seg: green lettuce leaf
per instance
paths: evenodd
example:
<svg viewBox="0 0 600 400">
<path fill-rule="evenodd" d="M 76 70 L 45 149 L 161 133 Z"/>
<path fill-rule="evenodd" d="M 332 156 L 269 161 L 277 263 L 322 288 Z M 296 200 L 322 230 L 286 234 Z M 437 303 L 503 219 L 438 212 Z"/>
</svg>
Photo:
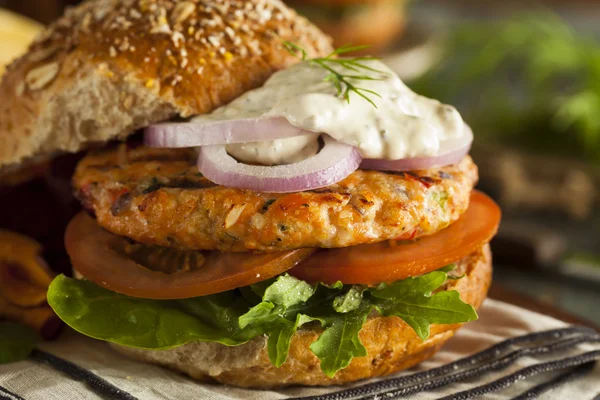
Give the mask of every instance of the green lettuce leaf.
<svg viewBox="0 0 600 400">
<path fill-rule="evenodd" d="M 87 281 L 79 281 L 60 276 L 53 281 L 48 291 L 48 301 L 59 317 L 76 330 L 91 337 L 130 346 L 151 349 L 167 349 L 195 341 L 215 342 L 230 346 L 240 345 L 258 336 L 267 336 L 267 351 L 272 364 L 279 367 L 286 361 L 293 336 L 301 326 L 312 323 L 309 329 L 323 330 L 310 348 L 320 360 L 323 372 L 329 376 L 348 366 L 354 357 L 366 356 L 366 350 L 360 341 L 359 334 L 369 315 L 375 310 L 382 315 L 399 317 L 409 324 L 423 340 L 428 339 L 430 324 L 448 324 L 468 322 L 477 318 L 475 310 L 460 299 L 458 292 L 442 290 L 454 267 L 450 266 L 421 276 L 371 288 L 356 285 L 344 285 L 339 282 L 333 285 L 318 284 L 312 285 L 286 274 L 251 286 L 219 294 L 183 300 L 155 300 L 134 298 L 112 292 Z"/>
<path fill-rule="evenodd" d="M 241 329 L 237 321 L 242 314 L 239 310 L 240 303 L 232 291 L 219 295 L 207 296 L 184 300 L 166 301 L 135 298 L 115 293 L 100 287 L 91 282 L 71 279 L 61 275 L 54 279 L 48 290 L 48 302 L 60 318 L 74 329 L 88 336 L 98 339 L 130 346 L 149 349 L 166 349 L 180 346 L 192 341 L 218 342 L 227 345 L 237 345 L 247 342 L 254 334 L 249 330 Z"/>
<path fill-rule="evenodd" d="M 40 338 L 36 331 L 30 328 L 20 324 L 11 322 L 0 322 L 0 364 L 5 364 L 20 361 L 26 358 L 35 347 L 40 340 Z"/>
</svg>

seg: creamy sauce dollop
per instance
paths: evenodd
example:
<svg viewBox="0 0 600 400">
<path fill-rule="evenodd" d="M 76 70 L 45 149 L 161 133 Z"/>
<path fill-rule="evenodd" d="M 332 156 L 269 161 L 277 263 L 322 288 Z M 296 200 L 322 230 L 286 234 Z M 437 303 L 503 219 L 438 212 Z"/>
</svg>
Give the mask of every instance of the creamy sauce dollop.
<svg viewBox="0 0 600 400">
<path fill-rule="evenodd" d="M 395 160 L 406 158 L 435 156 L 445 140 L 456 139 L 465 134 L 464 123 L 458 111 L 453 107 L 419 95 L 410 90 L 386 65 L 376 59 L 363 62 L 378 72 L 365 69 L 355 72 L 333 63 L 329 65 L 343 75 L 364 75 L 374 80 L 349 80 L 354 86 L 372 91 L 380 96 L 364 92 L 375 104 L 377 108 L 354 92 L 350 92 L 350 103 L 339 96 L 336 88 L 330 81 L 324 81 L 329 72 L 306 61 L 276 73 L 261 87 L 246 93 L 229 104 L 219 108 L 210 114 L 196 117 L 192 121 L 199 122 L 247 118 L 285 117 L 293 126 L 316 133 L 292 138 L 249 143 L 227 145 L 227 151 L 242 162 L 269 165 L 298 162 L 317 153 L 319 146 L 318 136 L 324 132 L 339 141 L 356 147 L 364 158 Z"/>
</svg>

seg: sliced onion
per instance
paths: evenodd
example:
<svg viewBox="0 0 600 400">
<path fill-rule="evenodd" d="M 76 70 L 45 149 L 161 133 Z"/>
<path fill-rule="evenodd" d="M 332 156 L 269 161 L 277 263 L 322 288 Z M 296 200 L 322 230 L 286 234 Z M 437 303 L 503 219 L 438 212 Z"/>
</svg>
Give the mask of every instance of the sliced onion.
<svg viewBox="0 0 600 400">
<path fill-rule="evenodd" d="M 396 160 L 370 159 L 364 159 L 360 166 L 361 169 L 367 169 L 385 171 L 408 171 L 441 167 L 457 163 L 469 153 L 473 140 L 473 134 L 471 129 L 465 125 L 465 133 L 459 138 L 443 141 L 437 155 L 430 157 L 419 157 Z"/>
<path fill-rule="evenodd" d="M 287 193 L 322 188 L 338 182 L 344 179 L 358 168 L 363 158 L 355 147 L 338 142 L 324 134 L 324 146 L 319 153 L 305 160 L 294 164 L 274 166 L 257 166 L 240 163 L 228 154 L 224 145 L 201 147 L 199 152 L 198 167 L 201 173 L 214 183 L 225 186 L 251 190 L 259 192 L 266 192 Z"/>
<path fill-rule="evenodd" d="M 194 122 L 166 123 L 148 126 L 145 131 L 145 144 L 150 147 L 171 148 L 181 148 L 251 142 L 281 139 L 312 133 L 296 127 L 292 125 L 283 117 L 275 118 L 262 118 L 229 120 L 202 122 Z"/>
</svg>

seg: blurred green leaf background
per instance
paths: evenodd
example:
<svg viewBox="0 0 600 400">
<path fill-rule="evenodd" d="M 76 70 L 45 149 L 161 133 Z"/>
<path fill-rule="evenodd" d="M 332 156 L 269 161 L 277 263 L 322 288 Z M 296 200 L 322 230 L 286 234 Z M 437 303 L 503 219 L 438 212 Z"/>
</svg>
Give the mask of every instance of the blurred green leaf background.
<svg viewBox="0 0 600 400">
<path fill-rule="evenodd" d="M 518 15 L 507 20 L 470 22 L 461 24 L 447 34 L 439 64 L 411 84 L 417 92 L 458 106 L 467 120 L 484 140 L 525 148 L 529 151 L 574 156 L 600 166 L 600 43 L 594 38 L 577 32 L 558 16 L 549 11 Z"/>
</svg>

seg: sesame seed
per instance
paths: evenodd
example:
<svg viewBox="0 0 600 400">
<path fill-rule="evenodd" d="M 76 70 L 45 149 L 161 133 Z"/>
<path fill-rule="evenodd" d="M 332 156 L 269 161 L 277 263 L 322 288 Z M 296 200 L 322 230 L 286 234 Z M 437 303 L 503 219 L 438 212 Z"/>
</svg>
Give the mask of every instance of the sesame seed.
<svg viewBox="0 0 600 400">
<path fill-rule="evenodd" d="M 151 33 L 158 34 L 164 33 L 165 34 L 171 34 L 171 32 L 172 32 L 170 27 L 168 24 L 164 23 L 165 24 L 159 24 L 155 26 L 151 29 Z"/>
<path fill-rule="evenodd" d="M 215 4 L 214 6 L 221 15 L 226 15 L 229 9 L 230 5 L 231 4 L 225 3 L 221 4 Z"/>
<path fill-rule="evenodd" d="M 140 19 L 142 16 L 142 14 L 138 11 L 136 9 L 132 8 L 129 13 L 130 17 L 134 19 Z"/>
<path fill-rule="evenodd" d="M 180 32 L 173 32 L 171 36 L 172 41 L 176 48 L 178 48 L 179 47 L 181 43 L 185 42 L 185 36 Z"/>
<path fill-rule="evenodd" d="M 180 24 L 182 23 L 193 14 L 196 8 L 195 4 L 189 1 L 184 1 L 177 4 L 174 9 L 171 16 L 171 23 L 175 25 L 176 24 Z"/>
<path fill-rule="evenodd" d="M 173 77 L 171 84 L 173 86 L 175 86 L 184 79 L 183 78 L 181 75 L 177 75 Z"/>
<path fill-rule="evenodd" d="M 220 42 L 218 37 L 214 35 L 212 35 L 208 37 L 208 41 L 215 47 L 216 47 L 220 46 Z"/>
<path fill-rule="evenodd" d="M 224 31 L 230 39 L 233 39 L 235 36 L 235 32 L 231 27 L 227 26 Z"/>
</svg>

